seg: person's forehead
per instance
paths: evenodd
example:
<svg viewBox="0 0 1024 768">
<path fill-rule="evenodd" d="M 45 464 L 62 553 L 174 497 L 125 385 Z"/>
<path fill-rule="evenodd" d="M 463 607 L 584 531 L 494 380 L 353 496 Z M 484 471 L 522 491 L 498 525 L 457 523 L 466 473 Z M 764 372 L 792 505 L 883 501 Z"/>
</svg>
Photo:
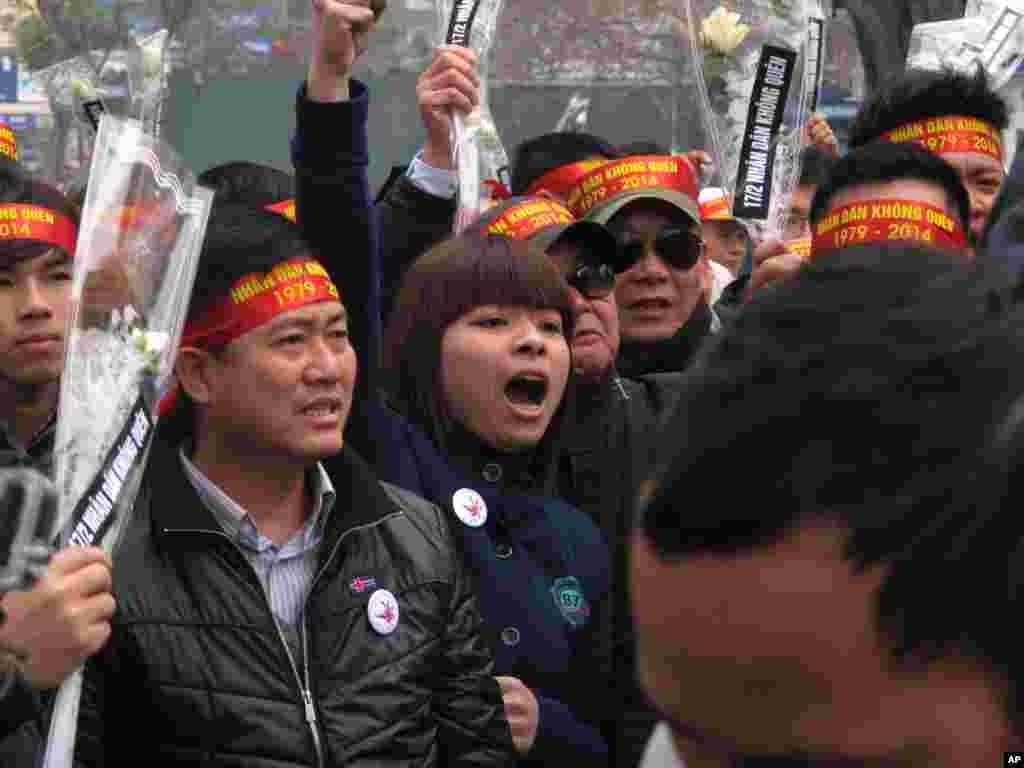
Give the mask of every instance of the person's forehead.
<svg viewBox="0 0 1024 768">
<path fill-rule="evenodd" d="M 702 223 L 703 232 L 711 232 L 721 238 L 728 238 L 746 236 L 747 230 L 741 222 L 736 220 L 710 220 Z"/>
<path fill-rule="evenodd" d="M 262 326 L 268 333 L 272 333 L 283 328 L 291 327 L 297 325 L 307 325 L 339 320 L 347 320 L 347 313 L 342 303 L 338 301 L 321 301 L 279 314 Z"/>
<path fill-rule="evenodd" d="M 949 205 L 945 189 L 938 184 L 917 179 L 898 179 L 889 181 L 849 186 L 837 191 L 830 202 L 830 209 L 857 203 L 869 202 L 882 199 L 908 199 L 931 205 L 948 211 Z"/>
<path fill-rule="evenodd" d="M 1005 170 L 1002 164 L 995 158 L 978 153 L 948 153 L 943 155 L 943 159 L 955 168 L 963 178 L 981 174 L 997 174 L 1001 176 L 1005 175 Z"/>
<path fill-rule="evenodd" d="M 0 270 L 24 274 L 30 274 L 36 271 L 49 268 L 55 264 L 69 263 L 72 259 L 63 249 L 46 244 L 24 241 L 18 244 L 6 244 L 0 247 Z"/>
</svg>

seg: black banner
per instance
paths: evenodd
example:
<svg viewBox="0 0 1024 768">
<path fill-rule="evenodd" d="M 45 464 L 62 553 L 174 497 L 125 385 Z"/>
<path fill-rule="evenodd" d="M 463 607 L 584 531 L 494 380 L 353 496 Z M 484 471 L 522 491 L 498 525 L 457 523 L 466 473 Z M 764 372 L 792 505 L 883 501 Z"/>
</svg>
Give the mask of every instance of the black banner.
<svg viewBox="0 0 1024 768">
<path fill-rule="evenodd" d="M 445 44 L 469 47 L 471 28 L 481 0 L 455 0 L 452 11 Z"/>
<path fill-rule="evenodd" d="M 153 428 L 153 420 L 144 396 L 140 395 L 132 409 L 131 413 L 109 452 L 100 470 L 75 508 L 69 525 L 71 532 L 69 543 L 81 545 L 99 545 L 103 536 L 115 522 L 123 487 L 128 483 L 133 471 L 139 466 L 146 455 L 146 450 Z"/>
<path fill-rule="evenodd" d="M 101 118 L 106 111 L 105 105 L 98 99 L 82 103 L 84 112 L 94 131 L 98 131 Z"/>
<path fill-rule="evenodd" d="M 784 48 L 766 45 L 762 49 L 756 77 L 752 91 L 737 173 L 733 212 L 736 217 L 763 220 L 768 217 L 776 144 L 797 59 L 797 52 Z"/>
</svg>

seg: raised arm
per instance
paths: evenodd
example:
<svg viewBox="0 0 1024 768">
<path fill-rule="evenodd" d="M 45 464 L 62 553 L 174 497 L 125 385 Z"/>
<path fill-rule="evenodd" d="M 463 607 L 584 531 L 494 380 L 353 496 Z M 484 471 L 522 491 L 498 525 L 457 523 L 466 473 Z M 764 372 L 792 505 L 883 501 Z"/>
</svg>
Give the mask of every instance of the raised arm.
<svg viewBox="0 0 1024 768">
<path fill-rule="evenodd" d="M 449 115 L 452 109 L 467 113 L 479 105 L 479 84 L 474 51 L 460 46 L 444 46 L 437 49 L 430 64 L 418 78 L 416 93 L 426 137 L 424 145 L 407 169 L 396 169 L 378 196 L 377 211 L 380 223 L 382 264 L 382 289 L 385 320 L 392 305 L 402 276 L 409 265 L 435 244 L 451 234 L 454 220 L 456 183 L 451 161 L 450 126 Z"/>
<path fill-rule="evenodd" d="M 352 65 L 365 44 L 365 38 L 376 17 L 368 0 L 314 0 L 314 40 L 307 80 L 297 95 L 297 132 L 291 149 L 296 172 L 298 222 L 306 238 L 331 275 L 340 292 L 349 317 L 349 334 L 358 358 L 358 374 L 346 436 L 361 453 L 369 445 L 365 419 L 361 416 L 369 399 L 375 397 L 379 386 L 381 330 L 380 273 L 377 237 L 366 170 L 369 162 L 367 137 L 368 91 L 365 85 L 351 78 Z"/>
</svg>

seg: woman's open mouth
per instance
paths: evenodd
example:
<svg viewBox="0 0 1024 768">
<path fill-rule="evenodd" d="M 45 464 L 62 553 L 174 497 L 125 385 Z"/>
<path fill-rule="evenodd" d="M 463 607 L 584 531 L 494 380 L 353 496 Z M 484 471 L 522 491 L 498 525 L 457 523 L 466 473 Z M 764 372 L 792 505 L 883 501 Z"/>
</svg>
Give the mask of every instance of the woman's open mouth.
<svg viewBox="0 0 1024 768">
<path fill-rule="evenodd" d="M 543 376 L 528 374 L 513 376 L 505 387 L 505 396 L 511 404 L 519 409 L 538 409 L 543 405 L 547 395 L 549 385 L 547 379 Z"/>
</svg>

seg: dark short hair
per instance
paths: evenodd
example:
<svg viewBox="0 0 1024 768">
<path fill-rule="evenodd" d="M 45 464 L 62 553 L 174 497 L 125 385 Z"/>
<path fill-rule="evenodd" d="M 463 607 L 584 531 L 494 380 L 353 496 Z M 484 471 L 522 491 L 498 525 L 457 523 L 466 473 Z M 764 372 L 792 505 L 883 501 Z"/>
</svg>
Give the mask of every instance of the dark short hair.
<svg viewBox="0 0 1024 768">
<path fill-rule="evenodd" d="M 538 245 L 494 235 L 482 235 L 474 229 L 441 242 L 415 261 L 405 274 L 384 337 L 383 353 L 386 384 L 391 401 L 397 408 L 427 432 L 442 449 L 452 426 L 440 389 L 441 341 L 447 327 L 470 310 L 483 305 L 523 306 L 555 309 L 561 314 L 566 341 L 572 338 L 573 316 L 567 287 L 561 275 Z M 551 453 L 553 440 L 547 434 L 542 442 L 542 453 Z"/>
<path fill-rule="evenodd" d="M 670 151 L 665 147 L 653 141 L 641 140 L 625 144 L 619 146 L 619 152 L 623 157 L 650 155 L 669 155 Z"/>
<path fill-rule="evenodd" d="M 1024 569 L 1024 365 L 1024 309 L 994 310 L 989 303 L 990 276 L 943 252 L 900 244 L 869 244 L 822 255 L 789 280 L 756 297 L 687 372 L 678 408 L 664 433 L 664 466 L 653 476 L 641 528 L 663 559 L 704 554 L 730 558 L 776 541 L 808 520 L 836 518 L 850 532 L 845 557 L 858 568 L 881 562 L 891 566 L 877 598 L 877 628 L 896 658 L 932 659 L 960 652 L 1005 675 L 1014 689 L 1022 682 L 1022 659 L 1004 623 L 1019 612 Z M 695 487 L 730 487 L 728 504 L 693 504 Z M 736 465 L 745 467 L 742 484 L 732 482 Z M 1011 718 L 1019 721 L 1019 698 L 1012 697 Z"/>
<path fill-rule="evenodd" d="M 558 132 L 545 134 L 523 142 L 516 147 L 511 172 L 511 192 L 517 196 L 524 195 L 532 183 L 554 169 L 577 162 L 593 158 L 615 159 L 621 157 L 620 153 L 612 144 L 601 138 L 587 133 L 565 132 Z"/>
<path fill-rule="evenodd" d="M 302 236 L 297 225 L 276 214 L 257 207 L 239 204 L 222 204 L 213 206 L 200 255 L 188 315 L 190 320 L 209 306 L 228 296 L 233 285 L 241 278 L 249 274 L 270 272 L 277 264 L 293 258 L 310 255 L 312 251 Z"/>
<path fill-rule="evenodd" d="M 35 205 L 47 208 L 70 219 L 77 227 L 79 223 L 79 212 L 59 190 L 16 167 L 4 174 L 0 186 L 0 204 L 24 204 Z M 18 261 L 38 256 L 51 249 L 51 245 L 31 240 L 7 240 L 0 243 L 0 263 L 11 260 Z"/>
<path fill-rule="evenodd" d="M 1001 97 L 991 89 L 985 71 L 979 67 L 975 73 L 969 74 L 948 69 L 940 72 L 920 70 L 910 70 L 888 86 L 883 87 L 862 105 L 851 123 L 849 141 L 849 146 L 853 148 L 867 144 L 880 138 L 887 132 L 911 122 L 934 117 L 956 115 L 982 119 L 1000 130 L 1004 130 L 1009 122 L 1007 106 Z"/>
<path fill-rule="evenodd" d="M 291 174 L 269 166 L 249 162 L 239 161 L 214 166 L 201 173 L 197 180 L 199 184 L 213 190 L 215 203 L 243 203 L 261 208 L 295 198 L 295 180 Z"/>
<path fill-rule="evenodd" d="M 798 186 L 810 186 L 817 187 L 824 183 L 837 161 L 836 157 L 830 152 L 815 145 L 810 145 L 803 148 L 800 159 L 801 163 L 801 168 Z"/>
<path fill-rule="evenodd" d="M 809 219 L 813 225 L 826 213 L 837 193 L 850 187 L 901 180 L 915 180 L 930 183 L 943 189 L 953 212 L 958 216 L 965 232 L 969 232 L 970 208 L 968 195 L 955 169 L 938 156 L 914 144 L 877 141 L 851 151 L 835 163 L 824 182 L 817 189 L 813 197 Z"/>
</svg>

